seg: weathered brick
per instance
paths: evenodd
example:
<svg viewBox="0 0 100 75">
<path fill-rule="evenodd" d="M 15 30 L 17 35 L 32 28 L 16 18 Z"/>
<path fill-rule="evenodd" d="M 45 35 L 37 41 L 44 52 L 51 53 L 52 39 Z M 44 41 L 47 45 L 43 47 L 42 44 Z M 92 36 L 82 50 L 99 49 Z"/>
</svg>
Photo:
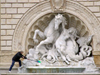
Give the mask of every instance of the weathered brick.
<svg viewBox="0 0 100 75">
<path fill-rule="evenodd" d="M 14 2 L 17 2 L 17 0 L 6 0 L 6 2 L 12 2 L 10 3 Z"/>
<path fill-rule="evenodd" d="M 23 7 L 23 6 L 22 2 L 21 4 L 12 4 L 12 7 Z"/>
<path fill-rule="evenodd" d="M 30 8 L 18 8 L 18 13 L 24 13 Z"/>
<path fill-rule="evenodd" d="M 6 0 L 1 0 L 1 2 L 6 2 Z"/>
<path fill-rule="evenodd" d="M 5 13 L 5 8 L 1 8 L 1 13 Z"/>
<path fill-rule="evenodd" d="M 4 64 L 5 66 L 10 65 L 12 58 L 13 55 L 11 55 L 11 50 L 9 51 L 10 50 L 5 50 L 3 51 L 7 53 L 2 53 L 3 55 L 2 54 L 1 59 L 0 66 L 2 63 L 2 67 Z M 19 63 L 14 63 L 17 64 Z"/>
<path fill-rule="evenodd" d="M 1 25 L 1 29 L 11 29 L 11 25 Z"/>
<path fill-rule="evenodd" d="M 1 4 L 1 7 L 11 7 L 11 4 Z"/>
<path fill-rule="evenodd" d="M 93 13 L 97 16 L 100 16 L 100 12 L 96 13 Z"/>
<path fill-rule="evenodd" d="M 6 41 L 1 41 L 1 46 L 2 46 L 6 45 Z"/>
<path fill-rule="evenodd" d="M 95 1 L 93 2 L 98 1 L 100 0 L 98 0 L 87 0 L 90 1 Z"/>
<path fill-rule="evenodd" d="M 12 29 L 15 29 L 16 27 L 16 25 L 12 25 Z"/>
<path fill-rule="evenodd" d="M 12 36 L 1 36 L 1 40 L 12 40 Z"/>
<path fill-rule="evenodd" d="M 45 0 L 41 0 L 39 1 L 43 1 Z M 75 1 L 76 1 L 77 0 L 75 0 Z"/>
<path fill-rule="evenodd" d="M 94 2 L 94 5 L 100 5 L 100 1 L 96 2 Z"/>
<path fill-rule="evenodd" d="M 93 12 L 99 12 L 100 10 L 100 8 L 97 6 L 93 7 L 87 7 Z"/>
<path fill-rule="evenodd" d="M 6 30 L 1 30 L 1 35 L 6 35 Z"/>
<path fill-rule="evenodd" d="M 19 20 L 20 19 L 7 19 L 7 24 L 17 24 Z"/>
<path fill-rule="evenodd" d="M 36 4 L 26 4 L 25 2 L 24 7 L 31 7 Z"/>
<path fill-rule="evenodd" d="M 1 24 L 6 24 L 6 19 L 1 19 Z"/>
<path fill-rule="evenodd" d="M 100 17 L 98 18 L 99 20 L 100 22 Z"/>
<path fill-rule="evenodd" d="M 6 11 L 7 9 L 7 13 L 17 13 L 17 8 L 7 8 Z"/>
<path fill-rule="evenodd" d="M 22 16 L 22 14 L 14 14 L 13 13 L 12 18 L 21 18 Z"/>
<path fill-rule="evenodd" d="M 40 0 L 29 0 L 29 2 L 40 2 Z"/>
<path fill-rule="evenodd" d="M 86 0 L 76 0 L 79 1 L 88 1 Z"/>
<path fill-rule="evenodd" d="M 28 2 L 28 0 L 18 0 L 18 2 Z"/>
<path fill-rule="evenodd" d="M 13 35 L 14 30 L 7 30 L 7 35 Z"/>
<path fill-rule="evenodd" d="M 11 50 L 11 47 L 1 47 L 1 50 Z"/>
<path fill-rule="evenodd" d="M 79 2 L 82 4 L 86 6 L 93 6 L 93 2 Z"/>
<path fill-rule="evenodd" d="M 1 18 L 11 18 L 11 15 L 5 14 L 1 14 Z"/>
<path fill-rule="evenodd" d="M 7 41 L 7 45 L 12 45 L 12 41 Z"/>
</svg>

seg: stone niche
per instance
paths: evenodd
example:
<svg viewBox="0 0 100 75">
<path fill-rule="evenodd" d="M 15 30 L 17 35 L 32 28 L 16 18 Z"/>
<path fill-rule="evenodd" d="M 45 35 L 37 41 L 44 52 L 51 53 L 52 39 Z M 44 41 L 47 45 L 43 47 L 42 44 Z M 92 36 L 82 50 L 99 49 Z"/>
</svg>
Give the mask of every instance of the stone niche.
<svg viewBox="0 0 100 75">
<path fill-rule="evenodd" d="M 26 49 L 29 50 L 30 48 L 34 48 L 34 46 L 35 46 L 40 43 L 36 43 L 33 41 L 34 31 L 37 29 L 41 30 L 43 32 L 50 22 L 55 16 L 56 15 L 58 15 L 54 13 L 50 13 L 48 14 L 47 14 L 41 17 L 36 21 L 35 22 L 30 28 L 28 34 L 26 42 L 27 42 L 26 45 Z M 67 24 L 66 28 L 69 29 L 67 28 L 73 27 L 77 29 L 79 37 L 80 36 L 81 37 L 85 37 L 89 36 L 89 29 L 85 26 L 84 22 L 77 17 L 71 14 L 67 13 L 60 13 L 63 14 L 64 17 L 66 18 Z M 40 41 L 44 40 L 42 39 L 41 39 L 38 35 L 37 39 Z"/>
<path fill-rule="evenodd" d="M 99 39 L 100 31 L 99 33 L 100 29 L 100 23 L 97 18 L 96 18 L 92 12 L 82 5 L 76 2 L 69 0 L 59 0 L 57 1 L 62 1 L 60 6 L 56 4 L 54 4 L 55 2 L 52 3 L 53 0 L 46 0 L 48 1 L 44 1 L 35 5 L 25 13 L 18 23 L 14 33 L 13 40 L 12 51 L 17 51 L 21 49 L 24 50 L 25 53 L 27 53 L 30 48 L 35 46 L 36 45 L 38 44 L 33 41 L 33 38 L 34 32 L 37 28 L 38 29 L 42 31 L 44 31 L 44 30 L 55 15 L 59 13 L 63 14 L 66 19 L 68 23 L 68 26 L 67 24 L 66 28 L 75 27 L 78 31 L 79 33 L 78 34 L 79 36 L 83 36 L 94 35 L 91 45 L 92 45 L 93 51 L 92 53 L 94 57 L 94 59 L 95 63 L 98 67 L 100 64 L 98 61 L 100 60 L 100 48 L 99 44 L 100 38 Z M 44 39 L 41 39 L 38 35 L 37 40 L 38 38 L 40 42 L 41 41 Z M 98 59 L 98 60 L 96 59 L 97 57 Z"/>
</svg>

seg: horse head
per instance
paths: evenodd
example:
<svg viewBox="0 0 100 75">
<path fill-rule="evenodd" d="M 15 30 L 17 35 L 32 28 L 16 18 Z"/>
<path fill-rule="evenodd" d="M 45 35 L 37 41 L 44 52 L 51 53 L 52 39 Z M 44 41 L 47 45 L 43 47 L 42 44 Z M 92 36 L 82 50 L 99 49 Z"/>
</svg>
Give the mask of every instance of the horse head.
<svg viewBox="0 0 100 75">
<path fill-rule="evenodd" d="M 67 25 L 66 19 L 67 18 L 63 17 L 63 15 L 59 14 L 55 16 L 55 30 L 57 30 L 58 29 L 60 24 L 62 23 L 62 27 L 65 28 L 65 25 Z"/>
</svg>

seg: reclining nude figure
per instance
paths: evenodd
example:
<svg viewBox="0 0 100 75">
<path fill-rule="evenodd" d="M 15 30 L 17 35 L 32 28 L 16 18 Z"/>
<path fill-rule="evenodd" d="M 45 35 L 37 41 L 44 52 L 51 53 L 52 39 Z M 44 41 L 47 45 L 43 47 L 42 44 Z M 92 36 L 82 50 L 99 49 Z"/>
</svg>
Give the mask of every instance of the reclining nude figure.
<svg viewBox="0 0 100 75">
<path fill-rule="evenodd" d="M 60 14 L 59 14 L 54 17 L 56 18 L 53 18 L 49 24 L 45 29 L 44 32 L 43 32 L 38 29 L 35 30 L 35 35 L 34 33 L 33 39 L 35 42 L 39 42 L 38 41 L 36 38 L 36 37 L 38 34 L 41 38 L 46 39 L 42 41 L 37 45 L 36 50 L 39 51 L 39 49 L 42 54 L 43 54 L 48 51 L 45 50 L 47 49 L 43 49 L 43 51 L 41 47 L 40 49 L 41 45 L 43 48 L 43 45 L 51 43 L 54 43 L 59 36 L 61 34 L 59 32 L 60 28 L 59 30 L 59 25 L 62 25 L 62 30 L 64 28 L 66 24 L 66 20 L 65 17 L 64 17 Z M 41 52 L 41 50 L 42 50 L 42 51 Z"/>
</svg>

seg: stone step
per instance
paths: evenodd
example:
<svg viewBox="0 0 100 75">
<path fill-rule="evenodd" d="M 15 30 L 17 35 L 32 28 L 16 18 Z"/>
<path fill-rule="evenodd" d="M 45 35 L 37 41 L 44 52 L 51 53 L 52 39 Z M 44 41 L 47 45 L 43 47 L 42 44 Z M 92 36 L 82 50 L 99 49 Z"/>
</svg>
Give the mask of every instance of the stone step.
<svg viewBox="0 0 100 75">
<path fill-rule="evenodd" d="M 11 73 L 8 73 L 9 68 L 7 67 L 3 68 L 0 68 L 0 75 L 100 75 L 100 73 L 16 73 L 18 72 L 18 68 L 17 67 L 12 69 Z"/>
<path fill-rule="evenodd" d="M 85 69 L 86 68 L 78 67 L 44 67 L 46 68 L 42 67 L 37 67 L 29 66 L 31 67 L 27 67 L 27 73 L 83 73 Z"/>
<path fill-rule="evenodd" d="M 8 73 L 9 69 L 8 67 L 0 67 L 0 74 L 4 73 Z M 17 67 L 15 68 L 16 67 L 12 68 L 12 73 L 17 73 L 18 72 L 18 68 Z"/>
<path fill-rule="evenodd" d="M 88 73 L 90 74 L 86 73 L 4 73 L 0 75 L 100 75 L 100 73 L 98 74 Z"/>
</svg>

